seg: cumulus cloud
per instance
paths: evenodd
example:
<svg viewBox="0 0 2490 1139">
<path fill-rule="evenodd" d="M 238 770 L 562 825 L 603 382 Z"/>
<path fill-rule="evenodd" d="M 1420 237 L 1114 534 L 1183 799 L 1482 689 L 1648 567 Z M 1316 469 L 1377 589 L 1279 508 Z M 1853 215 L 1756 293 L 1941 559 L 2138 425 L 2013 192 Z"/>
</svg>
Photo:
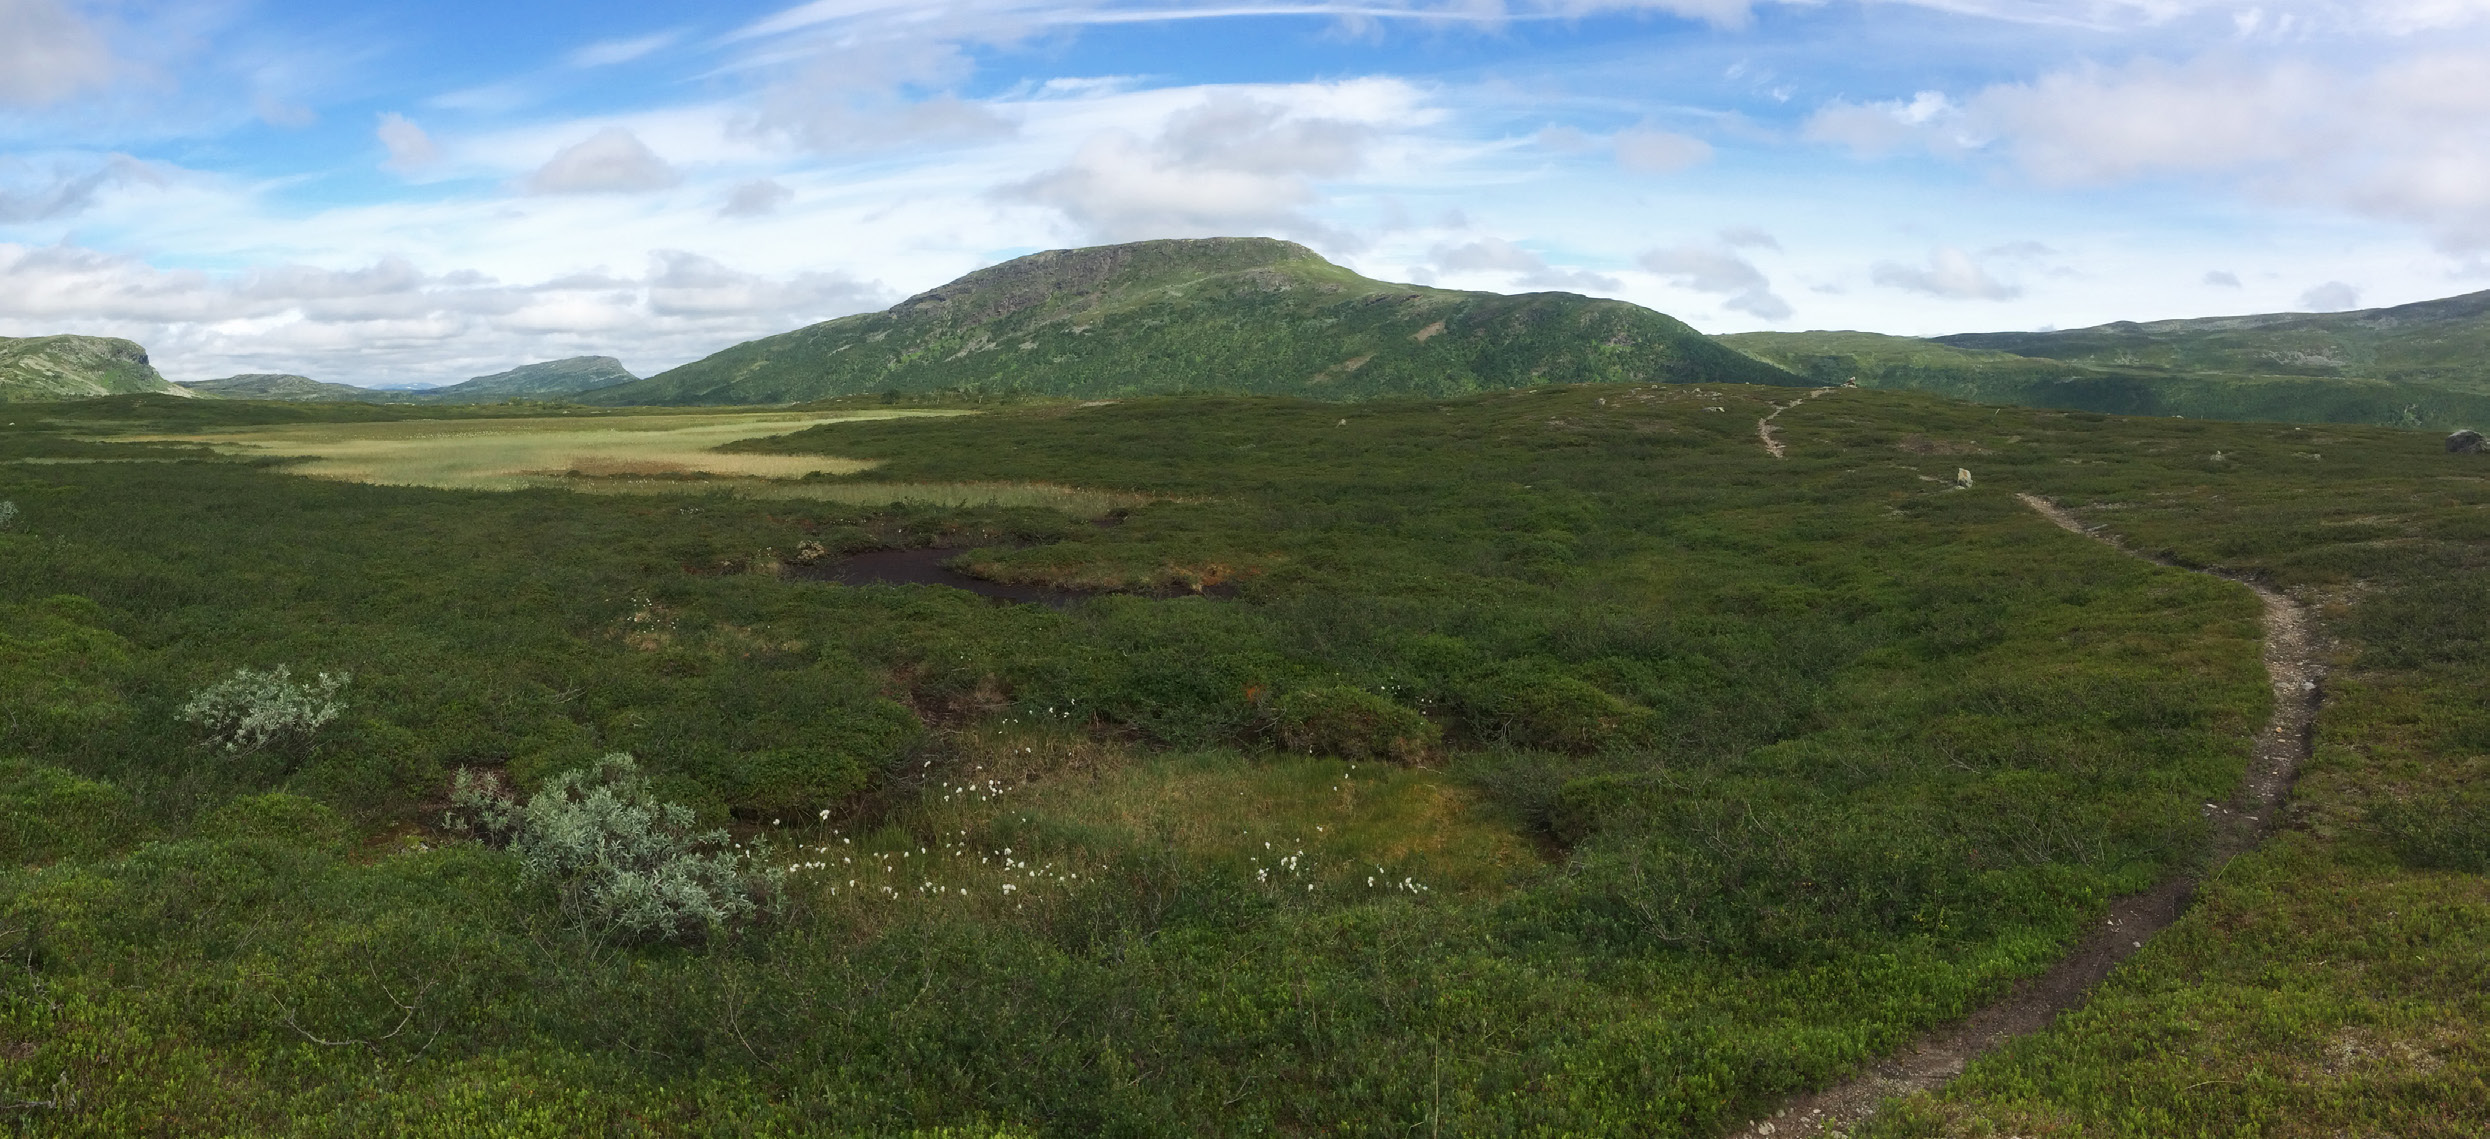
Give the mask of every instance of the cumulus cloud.
<svg viewBox="0 0 2490 1139">
<path fill-rule="evenodd" d="M 2331 312 L 2351 310 L 2360 307 L 2360 289 L 2340 281 L 2329 281 L 2308 289 L 2300 298 L 2299 302 L 2303 310 L 2315 312 Z"/>
<path fill-rule="evenodd" d="M 1234 93 L 1220 93 L 1169 117 L 1153 139 L 1116 129 L 1093 136 L 1065 165 L 1000 189 L 1002 197 L 1051 207 L 1101 241 L 1269 231 L 1341 243 L 1350 239 L 1312 221 L 1300 211 L 1315 200 L 1315 180 L 1343 177 L 1359 169 L 1379 131 L 1368 123 L 1330 116 L 1305 115 L 1281 104 Z"/>
<path fill-rule="evenodd" d="M 1844 146 L 1864 157 L 1878 157 L 1918 147 L 1942 152 L 1963 150 L 1978 143 L 1976 139 L 1960 133 L 1961 111 L 1940 91 L 1921 91 L 1910 99 L 1861 104 L 1837 99 L 1809 115 L 1801 134 L 1810 141 Z"/>
<path fill-rule="evenodd" d="M 1622 291 L 1622 284 L 1613 277 L 1582 270 L 1554 268 L 1540 255 L 1503 239 L 1493 237 L 1458 245 L 1440 245 L 1430 252 L 1430 265 L 1436 271 L 1456 273 L 1484 273 L 1508 275 L 1523 287 L 1582 292 L 1612 293 Z"/>
<path fill-rule="evenodd" d="M 0 224 L 17 224 L 73 216 L 88 210 L 107 188 L 136 184 L 154 186 L 166 186 L 168 179 L 157 167 L 126 155 L 113 153 L 86 170 L 55 167 L 49 174 L 0 182 Z M 0 177 L 13 173 L 33 173 L 25 164 L 0 162 Z M 11 187 L 7 181 L 30 183 Z"/>
<path fill-rule="evenodd" d="M 739 271 L 714 259 L 682 251 L 656 251 L 636 276 L 597 271 L 514 285 L 474 271 L 428 272 L 398 256 L 347 268 L 280 264 L 230 276 L 154 268 L 141 260 L 69 245 L 31 246 L 0 244 L 0 334 L 71 331 L 128 337 L 148 346 L 167 373 L 191 380 L 246 371 L 281 371 L 355 383 L 447 382 L 535 360 L 582 354 L 623 355 L 643 368 L 670 365 L 746 339 L 873 307 L 888 299 L 883 288 L 839 274 L 805 273 L 776 277 Z"/>
<path fill-rule="evenodd" d="M 389 154 L 383 168 L 403 174 L 415 172 L 436 162 L 440 156 L 437 145 L 423 128 L 401 114 L 388 112 L 379 116 L 375 134 Z"/>
<path fill-rule="evenodd" d="M 44 106 L 108 82 L 117 65 L 102 36 L 86 21 L 58 0 L 0 0 L 0 105 Z"/>
<path fill-rule="evenodd" d="M 620 127 L 606 127 L 583 141 L 558 151 L 553 158 L 526 179 L 527 191 L 538 194 L 626 193 L 667 189 L 682 180 L 676 170 L 630 131 Z"/>
<path fill-rule="evenodd" d="M 1617 162 L 1626 169 L 1645 173 L 1675 173 L 1707 162 L 1713 157 L 1713 148 L 1704 141 L 1685 135 L 1649 127 L 1636 127 L 1618 132 L 1613 141 Z"/>
<path fill-rule="evenodd" d="M 1647 251 L 1637 258 L 1638 266 L 1669 279 L 1679 287 L 1726 296 L 1724 307 L 1771 321 L 1786 320 L 1794 311 L 1788 303 L 1771 290 L 1769 279 L 1761 270 L 1726 246 L 1681 245 Z"/>
<path fill-rule="evenodd" d="M 1996 280 L 1973 255 L 1957 248 L 1941 247 L 1933 251 L 1926 266 L 1915 266 L 1894 262 L 1880 262 L 1871 267 L 1871 278 L 1877 285 L 1906 290 L 1946 299 L 1999 301 L 2012 299 L 2022 294 L 2021 287 Z"/>
<path fill-rule="evenodd" d="M 2207 286 L 2239 289 L 2243 287 L 2241 280 L 2235 273 L 2229 271 L 2216 270 L 2205 273 L 2201 282 Z"/>
<path fill-rule="evenodd" d="M 1721 230 L 1718 235 L 1723 243 L 1733 248 L 1766 248 L 1778 251 L 1782 248 L 1777 239 L 1768 232 L 1754 226 L 1737 226 Z"/>
<path fill-rule="evenodd" d="M 1826 104 L 1807 121 L 1805 136 L 1872 156 L 1917 149 L 1944 155 L 1995 157 L 2042 185 L 2080 187 L 2154 179 L 2188 179 L 2229 185 L 2272 201 L 2331 206 L 2420 227 L 2452 252 L 2490 250 L 2490 51 L 2412 42 L 2364 67 L 2294 58 L 2262 58 L 2227 50 L 2176 63 L 2146 57 L 2117 67 L 2087 64 L 1981 90 L 1958 102 L 1939 92 L 1923 92 L 1908 101 Z M 2447 4 L 2490 13 L 2475 0 L 2447 0 Z M 2421 6 L 2404 5 L 2402 15 L 2416 21 L 2426 14 Z"/>
<path fill-rule="evenodd" d="M 772 214 L 793 197 L 793 192 L 778 182 L 767 178 L 741 182 L 732 191 L 720 211 L 721 217 L 757 217 Z"/>
</svg>

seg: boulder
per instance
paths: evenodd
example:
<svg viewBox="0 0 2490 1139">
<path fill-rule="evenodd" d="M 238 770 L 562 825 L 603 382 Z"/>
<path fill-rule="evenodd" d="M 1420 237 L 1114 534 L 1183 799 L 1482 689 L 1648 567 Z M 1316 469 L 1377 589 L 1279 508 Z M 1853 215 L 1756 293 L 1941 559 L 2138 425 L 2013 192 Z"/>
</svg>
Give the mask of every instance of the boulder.
<svg viewBox="0 0 2490 1139">
<path fill-rule="evenodd" d="M 2479 432 L 2468 429 L 2455 431 L 2445 440 L 2445 448 L 2448 453 L 2459 454 L 2476 454 L 2484 451 L 2485 437 Z"/>
</svg>

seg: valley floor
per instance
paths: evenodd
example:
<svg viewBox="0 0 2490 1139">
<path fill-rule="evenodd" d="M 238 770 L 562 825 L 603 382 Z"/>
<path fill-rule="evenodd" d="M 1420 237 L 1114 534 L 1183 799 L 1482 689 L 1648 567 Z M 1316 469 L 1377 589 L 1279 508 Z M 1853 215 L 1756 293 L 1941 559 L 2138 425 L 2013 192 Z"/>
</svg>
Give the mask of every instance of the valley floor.
<svg viewBox="0 0 2490 1139">
<path fill-rule="evenodd" d="M 237 438 L 419 437 L 438 409 L 333 409 L 121 399 L 21 411 L 0 446 L 0 756 L 0 1101 L 29 1134 L 1725 1135 L 2039 978 L 2129 898 L 2196 876 L 2196 904 L 2073 1012 L 1864 1124 L 1876 1135 L 2460 1135 L 2485 1121 L 2489 871 L 2490 469 L 2404 431 L 2105 418 L 1847 389 L 1789 406 L 1790 389 L 1602 385 L 1355 405 L 1203 398 L 988 407 L 968 416 L 845 418 L 675 456 L 666 472 L 586 463 L 509 490 L 415 486 L 234 451 Z M 597 872 L 474 822 L 452 779 L 485 773 L 555 816 L 611 752 L 639 773 L 606 792 L 680 805 L 688 841 L 757 902 L 667 933 L 617 919 Z M 2259 597 L 2207 568 L 2286 595 L 2317 619 L 2328 676 L 2308 763 L 2273 839 L 2247 855 L 2221 805 L 2277 754 Z M 336 719 L 263 746 L 220 748 L 195 710 L 218 680 L 277 665 L 338 680 Z M 836 585 L 849 554 L 947 549 L 947 571 L 1044 592 L 1054 605 L 1011 604 L 938 585 Z M 458 438 L 574 432 L 472 409 Z M 2017 496 L 2041 496 L 2145 558 L 2064 532 Z"/>
</svg>

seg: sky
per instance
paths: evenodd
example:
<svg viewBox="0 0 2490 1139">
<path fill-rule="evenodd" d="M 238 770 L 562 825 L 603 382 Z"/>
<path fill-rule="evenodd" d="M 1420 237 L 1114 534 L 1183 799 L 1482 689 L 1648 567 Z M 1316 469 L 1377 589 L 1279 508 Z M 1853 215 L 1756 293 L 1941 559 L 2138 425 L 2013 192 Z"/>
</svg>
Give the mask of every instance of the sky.
<svg viewBox="0 0 2490 1139">
<path fill-rule="evenodd" d="M 1561 290 L 1636 301 L 1710 332 L 1852 328 L 1915 336 L 2241 313 L 2378 307 L 2490 288 L 2490 0 L 912 0 L 311 3 L 307 0 L 0 0 L 0 337 L 76 333 L 130 337 L 177 381 L 268 371 L 373 386 L 429 386 L 568 355 L 613 355 L 644 376 L 748 339 L 887 305 L 978 268 L 1042 249 L 1169 237 L 1257 234 L 1293 239 L 1372 278 L 1505 292 Z"/>
</svg>

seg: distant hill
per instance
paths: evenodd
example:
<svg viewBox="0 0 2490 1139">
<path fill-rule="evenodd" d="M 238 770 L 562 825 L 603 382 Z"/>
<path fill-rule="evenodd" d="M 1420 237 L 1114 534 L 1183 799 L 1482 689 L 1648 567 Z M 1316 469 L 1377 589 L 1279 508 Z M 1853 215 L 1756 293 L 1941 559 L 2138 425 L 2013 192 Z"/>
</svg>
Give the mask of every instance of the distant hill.
<svg viewBox="0 0 2490 1139">
<path fill-rule="evenodd" d="M 638 379 L 613 356 L 585 356 L 528 365 L 441 388 L 405 393 L 418 402 L 483 402 L 513 398 L 569 395 L 630 383 Z"/>
<path fill-rule="evenodd" d="M 2393 308 L 2330 314 L 2274 314 L 2106 325 L 2054 332 L 1959 334 L 1923 339 L 1854 332 L 1750 333 L 1719 337 L 1724 344 L 1824 384 L 1855 380 L 1864 387 L 1922 390 L 1977 401 L 2127 414 L 2444 428 L 2490 425 L 2490 291 Z"/>
<path fill-rule="evenodd" d="M 1396 395 L 1443 395 L 1537 384 L 1600 381 L 1687 381 L 1794 384 L 1798 378 L 1712 342 L 1674 318 L 1628 303 L 1563 293 L 1508 295 L 1444 290 L 1368 280 L 1292 242 L 1259 237 L 1158 241 L 1038 253 L 986 268 L 877 313 L 849 316 L 739 345 L 639 382 L 595 391 L 582 401 L 603 404 L 764 404 L 890 391 L 918 393 L 952 390 L 1084 397 L 1211 392 L 1354 399 Z"/>
<path fill-rule="evenodd" d="M 291 374 L 249 374 L 182 384 L 189 392 L 214 398 L 326 402 L 343 401 L 404 404 L 493 402 L 516 398 L 555 398 L 632 382 L 637 378 L 611 356 L 588 356 L 533 364 L 439 388 L 415 390 L 374 389 L 319 381 Z"/>
<path fill-rule="evenodd" d="M 349 385 L 321 382 L 297 374 L 240 374 L 213 380 L 184 382 L 178 385 L 195 394 L 210 398 L 247 400 L 397 402 L 404 393 L 377 391 Z"/>
<path fill-rule="evenodd" d="M 1933 338 L 1939 344 L 2103 367 L 2141 367 L 2172 373 L 2316 377 L 2379 380 L 2490 394 L 2490 291 L 2387 308 L 2324 314 L 2295 313 L 2107 324 L 2089 328 L 2049 332 L 1960 334 Z"/>
<path fill-rule="evenodd" d="M 126 339 L 73 335 L 0 339 L 0 402 L 16 402 L 79 399 L 99 396 L 148 393 L 186 395 L 190 393 L 166 381 L 151 365 L 144 347 Z"/>
</svg>

